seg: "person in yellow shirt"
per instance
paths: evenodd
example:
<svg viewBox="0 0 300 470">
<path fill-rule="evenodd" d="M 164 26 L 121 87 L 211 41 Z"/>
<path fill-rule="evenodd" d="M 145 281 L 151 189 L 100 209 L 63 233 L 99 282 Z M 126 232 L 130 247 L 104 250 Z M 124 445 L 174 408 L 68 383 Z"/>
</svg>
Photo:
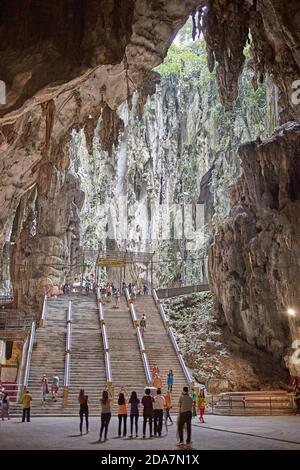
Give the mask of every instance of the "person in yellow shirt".
<svg viewBox="0 0 300 470">
<path fill-rule="evenodd" d="M 22 398 L 23 409 L 23 413 L 22 422 L 25 422 L 25 415 L 27 419 L 27 422 L 30 422 L 30 407 L 32 399 L 32 396 L 28 390 L 26 390 Z"/>
<path fill-rule="evenodd" d="M 201 389 L 198 398 L 198 407 L 200 416 L 199 417 L 200 422 L 205 423 L 204 418 L 204 414 L 206 405 L 205 394 L 203 389 Z"/>
</svg>

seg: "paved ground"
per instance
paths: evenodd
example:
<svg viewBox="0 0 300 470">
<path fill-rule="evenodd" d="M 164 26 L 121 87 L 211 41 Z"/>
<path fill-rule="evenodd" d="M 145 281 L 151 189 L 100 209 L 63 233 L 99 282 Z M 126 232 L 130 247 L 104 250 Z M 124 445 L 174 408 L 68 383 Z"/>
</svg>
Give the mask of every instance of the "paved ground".
<svg viewBox="0 0 300 470">
<path fill-rule="evenodd" d="M 14 418 L 10 421 L 0 422 L 0 449 L 63 449 L 68 450 L 72 449 L 121 450 L 171 450 L 176 449 L 176 432 L 175 425 L 168 427 L 168 435 L 161 438 L 144 439 L 122 439 L 116 438 L 117 432 L 117 418 L 112 419 L 109 430 L 109 440 L 105 443 L 97 443 L 100 419 L 92 417 L 90 425 L 90 433 L 80 437 L 77 418 L 33 418 L 30 423 L 21 423 L 19 419 Z M 274 417 L 238 417 L 206 416 L 207 423 L 202 425 L 194 418 L 192 432 L 193 448 L 197 450 L 212 449 L 252 450 L 259 449 L 271 450 L 275 449 L 300 450 L 300 416 Z"/>
</svg>

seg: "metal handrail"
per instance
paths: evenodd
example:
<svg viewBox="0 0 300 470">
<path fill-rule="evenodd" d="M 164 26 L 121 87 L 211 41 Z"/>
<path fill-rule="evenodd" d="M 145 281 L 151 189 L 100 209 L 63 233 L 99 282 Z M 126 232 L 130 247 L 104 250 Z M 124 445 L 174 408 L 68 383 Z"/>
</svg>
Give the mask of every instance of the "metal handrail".
<svg viewBox="0 0 300 470">
<path fill-rule="evenodd" d="M 159 304 L 159 312 L 163 322 L 166 328 L 167 327 L 169 326 L 169 322 L 166 316 L 163 305 L 161 304 Z"/>
<path fill-rule="evenodd" d="M 104 353 L 105 364 L 107 383 L 112 386 L 112 377 L 111 360 L 110 355 L 109 340 L 107 330 L 105 323 L 105 319 L 104 310 L 101 300 L 100 291 L 99 287 L 97 290 L 97 297 L 98 307 L 99 319 L 101 327 L 103 346 L 105 354 Z"/>
<path fill-rule="evenodd" d="M 157 293 L 155 289 L 152 290 L 152 295 L 156 304 L 159 304 L 160 302 L 159 298 L 158 297 Z"/>
<path fill-rule="evenodd" d="M 99 303 L 99 318 L 101 323 L 104 322 L 104 311 L 101 301 Z"/>
<path fill-rule="evenodd" d="M 43 327 L 45 323 L 48 312 L 48 298 L 46 294 L 44 297 L 42 312 L 42 313 L 39 325 L 41 327 Z"/>
<path fill-rule="evenodd" d="M 178 354 L 180 354 L 180 350 L 177 343 L 172 327 L 168 327 L 168 330 L 167 330 L 173 346 L 175 350 Z"/>
<path fill-rule="evenodd" d="M 148 385 L 152 383 L 152 378 L 151 374 L 148 360 L 147 355 L 145 351 L 145 347 L 143 338 L 139 327 L 134 305 L 133 302 L 130 302 L 130 297 L 129 293 L 128 288 L 125 288 L 125 296 L 126 296 L 134 327 L 135 327 L 139 345 L 140 350 L 144 367 L 147 381 Z"/>
<path fill-rule="evenodd" d="M 130 308 L 129 306 L 130 310 L 131 316 L 134 326 L 137 327 L 138 323 L 136 314 L 134 304 L 132 303 L 130 303 Z"/>
<path fill-rule="evenodd" d="M 70 379 L 70 362 L 71 358 L 70 356 L 70 352 L 66 352 L 65 359 L 64 376 L 64 387 L 69 387 Z"/>
<path fill-rule="evenodd" d="M 27 387 L 28 386 L 29 374 L 30 370 L 31 360 L 32 353 L 34 340 L 35 334 L 35 322 L 33 321 L 31 326 L 30 337 L 27 354 L 25 370 L 23 383 L 24 387 Z"/>
<path fill-rule="evenodd" d="M 144 342 L 140 329 L 139 325 L 136 329 L 137 333 L 138 340 L 141 352 L 145 352 L 145 347 Z"/>
<path fill-rule="evenodd" d="M 180 363 L 184 374 L 188 383 L 193 386 L 193 380 L 188 370 L 186 365 L 182 354 L 178 346 L 174 333 L 173 329 L 169 326 L 169 321 L 165 313 L 164 308 L 159 299 L 157 293 L 155 289 L 152 290 L 152 295 L 155 303 L 158 309 L 163 323 L 166 329 L 179 360 Z"/>
<path fill-rule="evenodd" d="M 187 368 L 182 354 L 178 346 L 174 333 L 173 329 L 169 326 L 167 329 L 167 330 L 173 346 L 176 352 L 180 363 L 184 374 L 188 383 L 191 384 L 193 384 L 193 380 Z"/>
<path fill-rule="evenodd" d="M 152 378 L 151 374 L 148 360 L 147 355 L 144 351 L 142 354 L 142 358 L 144 366 L 144 367 L 146 374 L 147 383 L 150 385 L 152 384 Z"/>
<path fill-rule="evenodd" d="M 106 327 L 105 323 L 104 322 L 101 326 L 102 330 L 103 340 L 103 344 L 104 350 L 105 352 L 109 352 L 109 342 Z"/>
<path fill-rule="evenodd" d="M 146 351 L 145 350 L 145 346 L 143 338 L 140 329 L 140 328 L 137 324 L 136 328 L 136 332 L 138 340 L 140 352 L 141 352 L 142 359 L 146 376 L 147 383 L 150 385 L 152 384 L 152 377 Z"/>
<path fill-rule="evenodd" d="M 111 384 L 112 384 L 112 373 L 111 366 L 110 353 L 111 352 L 107 351 L 105 353 L 105 364 L 106 370 L 107 382 Z"/>
<path fill-rule="evenodd" d="M 72 333 L 71 322 L 68 322 L 67 326 L 66 343 L 66 353 L 70 353 L 71 351 L 71 347 Z"/>
<path fill-rule="evenodd" d="M 71 322 L 72 320 L 72 301 L 69 301 L 68 307 L 67 322 Z"/>
<path fill-rule="evenodd" d="M 126 286 L 125 290 L 125 294 L 127 302 L 129 303 L 130 299 L 131 300 L 128 288 Z"/>
<path fill-rule="evenodd" d="M 72 334 L 72 301 L 69 301 L 67 314 L 67 318 L 66 322 L 67 324 L 66 341 L 66 345 L 64 374 L 64 378 L 63 399 L 63 405 L 67 407 L 68 401 L 68 397 L 70 381 L 70 372 L 71 356 Z"/>
</svg>

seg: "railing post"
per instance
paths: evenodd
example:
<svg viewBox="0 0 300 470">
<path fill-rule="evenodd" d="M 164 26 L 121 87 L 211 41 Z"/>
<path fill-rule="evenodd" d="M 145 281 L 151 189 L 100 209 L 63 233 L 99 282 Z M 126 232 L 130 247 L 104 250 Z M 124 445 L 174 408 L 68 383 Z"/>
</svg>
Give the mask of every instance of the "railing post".
<svg viewBox="0 0 300 470">
<path fill-rule="evenodd" d="M 270 403 L 270 415 L 272 415 L 272 399 L 270 395 L 269 399 Z"/>
</svg>

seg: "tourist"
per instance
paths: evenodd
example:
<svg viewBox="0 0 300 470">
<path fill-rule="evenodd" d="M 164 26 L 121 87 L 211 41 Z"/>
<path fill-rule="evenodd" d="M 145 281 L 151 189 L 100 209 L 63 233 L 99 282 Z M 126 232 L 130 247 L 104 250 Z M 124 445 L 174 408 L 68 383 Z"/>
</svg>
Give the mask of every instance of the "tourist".
<svg viewBox="0 0 300 470">
<path fill-rule="evenodd" d="M 117 308 L 115 309 L 119 308 L 120 298 L 120 293 L 119 289 L 116 289 L 115 293 L 113 294 L 115 302 L 115 307 L 113 308 Z"/>
<path fill-rule="evenodd" d="M 118 405 L 118 418 L 119 422 L 118 433 L 118 437 L 122 437 L 121 436 L 122 420 L 123 422 L 123 437 L 125 437 L 127 433 L 127 400 L 125 394 L 124 388 L 122 386 L 120 393 L 119 392 Z"/>
<path fill-rule="evenodd" d="M 131 297 L 132 291 L 132 284 L 131 281 L 128 285 L 129 296 L 130 295 Z"/>
<path fill-rule="evenodd" d="M 153 381 L 153 386 L 158 389 L 162 389 L 162 381 L 159 375 L 157 374 L 155 374 Z"/>
<path fill-rule="evenodd" d="M 200 422 L 205 423 L 204 419 L 204 415 L 206 403 L 204 389 L 202 389 L 199 394 L 198 401 L 198 407 L 200 415 L 199 418 Z"/>
<path fill-rule="evenodd" d="M 127 287 L 125 281 L 123 281 L 122 284 L 122 294 L 126 297 L 125 291 Z"/>
<path fill-rule="evenodd" d="M 5 391 L 4 391 L 1 402 L 2 406 L 1 407 L 1 417 L 3 422 L 4 420 L 4 418 L 7 418 L 9 420 L 10 420 L 9 413 L 9 396 L 7 392 Z"/>
<path fill-rule="evenodd" d="M 30 422 L 30 408 L 32 399 L 32 395 L 30 394 L 29 390 L 26 390 L 22 398 L 23 411 L 22 422 L 25 422 L 25 416 L 27 420 L 27 422 Z"/>
<path fill-rule="evenodd" d="M 104 430 L 104 441 L 108 440 L 107 439 L 108 428 L 111 417 L 111 406 L 112 398 L 109 394 L 107 390 L 104 390 L 102 394 L 102 399 L 100 400 L 101 406 L 101 425 L 99 437 L 99 442 L 101 442 L 103 432 Z"/>
<path fill-rule="evenodd" d="M 49 392 L 48 383 L 48 381 L 46 375 L 44 374 L 42 379 L 41 380 L 40 384 L 42 393 L 42 403 L 44 404 L 45 400 L 46 402 L 46 397 Z"/>
<path fill-rule="evenodd" d="M 112 287 L 109 283 L 107 286 L 107 301 L 108 303 L 111 302 L 112 292 Z"/>
<path fill-rule="evenodd" d="M 144 408 L 143 411 L 143 438 L 147 437 L 146 436 L 146 431 L 147 421 L 149 421 L 149 424 L 150 438 L 153 437 L 152 432 L 153 409 L 153 404 L 154 400 L 152 396 L 151 397 L 151 392 L 149 388 L 145 389 L 145 394 L 142 399 L 142 404 Z"/>
<path fill-rule="evenodd" d="M 174 381 L 173 371 L 171 370 L 169 370 L 169 373 L 167 374 L 167 378 L 168 392 L 169 390 L 172 394 L 172 389 Z"/>
<path fill-rule="evenodd" d="M 88 402 L 88 396 L 84 394 L 84 389 L 81 389 L 78 397 L 78 401 L 80 405 L 79 415 L 80 417 L 80 435 L 82 435 L 83 417 L 84 415 L 85 417 L 86 427 L 86 431 L 87 435 L 89 431 L 89 426 L 88 417 L 89 413 Z"/>
<path fill-rule="evenodd" d="M 197 403 L 197 394 L 194 388 L 192 388 L 192 394 L 191 394 L 193 402 L 193 416 L 196 417 L 197 415 L 196 407 Z"/>
<path fill-rule="evenodd" d="M 57 397 L 59 389 L 59 378 L 57 375 L 53 377 L 52 381 L 51 392 L 52 395 L 52 399 L 55 403 L 57 401 Z"/>
<path fill-rule="evenodd" d="M 154 399 L 153 407 L 154 413 L 154 436 L 158 436 L 161 437 L 163 420 L 163 413 L 165 405 L 165 400 L 163 396 L 161 394 L 161 389 L 157 389 L 157 394 Z"/>
<path fill-rule="evenodd" d="M 159 366 L 158 368 L 157 362 L 156 365 L 155 363 L 152 369 L 152 375 L 153 377 L 157 374 L 158 376 L 160 372 Z"/>
<path fill-rule="evenodd" d="M 143 287 L 143 295 L 148 295 L 148 288 L 146 284 L 144 284 Z"/>
<path fill-rule="evenodd" d="M 131 298 L 133 301 L 136 300 L 137 293 L 137 289 L 135 285 L 132 285 L 131 292 Z"/>
<path fill-rule="evenodd" d="M 144 336 L 144 333 L 146 329 L 146 318 L 145 314 L 142 314 L 142 316 L 140 322 L 140 326 L 142 335 Z"/>
<path fill-rule="evenodd" d="M 294 389 L 294 401 L 296 405 L 297 409 L 297 411 L 296 415 L 300 415 L 300 386 L 297 384 Z"/>
<path fill-rule="evenodd" d="M 87 278 L 85 282 L 85 288 L 86 294 L 88 297 L 91 288 L 91 284 L 89 280 Z"/>
<path fill-rule="evenodd" d="M 102 285 L 101 290 L 100 288 L 101 296 L 101 301 L 104 306 L 105 303 L 106 297 L 107 291 L 107 290 L 105 286 L 106 285 Z"/>
<path fill-rule="evenodd" d="M 179 442 L 177 445 L 180 447 L 184 447 L 183 430 L 185 423 L 187 428 L 187 432 L 186 447 L 190 447 L 191 443 L 191 429 L 192 411 L 193 401 L 189 394 L 188 387 L 183 387 L 183 392 L 179 400 L 179 413 L 178 426 Z"/>
<path fill-rule="evenodd" d="M 136 439 L 138 436 L 138 427 L 139 411 L 138 406 L 139 408 L 140 401 L 137 396 L 137 392 L 133 391 L 129 400 L 129 404 L 131 405 L 130 414 L 130 436 L 128 437 L 132 438 L 133 436 L 133 423 L 135 422 Z"/>
<path fill-rule="evenodd" d="M 170 391 L 167 391 L 165 397 L 164 395 L 165 403 L 166 415 L 165 420 L 166 418 L 166 425 L 167 423 L 167 419 L 168 421 L 168 418 L 172 425 L 173 423 L 173 421 L 170 415 L 170 409 L 172 408 L 172 404 Z"/>
<path fill-rule="evenodd" d="M 66 282 L 63 286 L 63 294 L 67 295 L 67 293 L 68 295 L 70 291 L 70 287 L 68 283 Z"/>
</svg>

